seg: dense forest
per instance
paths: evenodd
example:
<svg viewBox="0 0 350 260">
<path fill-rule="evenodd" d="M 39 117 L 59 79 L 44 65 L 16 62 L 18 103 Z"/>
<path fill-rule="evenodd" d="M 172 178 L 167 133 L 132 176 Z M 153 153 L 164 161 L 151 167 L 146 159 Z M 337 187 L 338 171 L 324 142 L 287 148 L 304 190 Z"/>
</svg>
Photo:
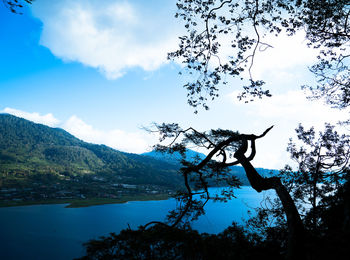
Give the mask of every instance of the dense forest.
<svg viewBox="0 0 350 260">
<path fill-rule="evenodd" d="M 2 191 L 0 194 L 2 203 L 8 204 L 26 201 L 30 203 L 40 200 L 76 198 L 80 199 L 95 198 L 120 198 L 129 194 L 147 195 L 147 193 L 164 194 L 175 191 L 177 187 L 181 185 L 181 179 L 177 172 L 177 166 L 145 156 L 120 152 L 106 146 L 87 143 L 78 139 L 61 129 L 49 127 L 7 114 L 0 114 L 0 186 Z"/>
</svg>

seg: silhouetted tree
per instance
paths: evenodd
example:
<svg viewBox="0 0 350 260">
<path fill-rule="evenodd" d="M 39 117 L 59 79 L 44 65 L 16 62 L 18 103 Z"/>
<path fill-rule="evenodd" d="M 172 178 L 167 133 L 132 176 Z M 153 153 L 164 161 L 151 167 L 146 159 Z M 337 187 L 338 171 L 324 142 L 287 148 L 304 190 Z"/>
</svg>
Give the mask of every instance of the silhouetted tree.
<svg viewBox="0 0 350 260">
<path fill-rule="evenodd" d="M 287 150 L 290 154 L 292 159 L 296 161 L 298 165 L 296 171 L 292 171 L 290 166 L 288 170 L 283 171 L 281 176 L 286 184 L 288 184 L 292 190 L 295 199 L 300 201 L 303 205 L 310 204 L 311 206 L 309 216 L 311 219 L 311 226 L 314 232 L 317 228 L 319 219 L 319 211 L 327 205 L 319 204 L 326 198 L 333 195 L 340 187 L 344 183 L 350 156 L 350 141 L 349 136 L 339 134 L 330 124 L 325 124 L 325 130 L 317 135 L 313 127 L 307 130 L 300 124 L 296 130 L 298 141 L 300 141 L 301 145 L 296 144 L 291 138 Z"/>
<path fill-rule="evenodd" d="M 311 259 L 326 259 L 331 256 L 341 256 L 343 251 L 343 246 L 349 242 L 349 214 L 350 210 L 348 194 L 349 194 L 348 171 L 350 152 L 350 137 L 344 134 L 339 134 L 332 125 L 326 123 L 324 131 L 316 133 L 314 128 L 306 129 L 301 125 L 296 129 L 297 137 L 297 142 L 290 139 L 287 149 L 291 153 L 291 158 L 297 162 L 297 167 L 294 171 L 291 166 L 286 166 L 278 175 L 291 195 L 299 211 L 303 217 L 302 219 L 306 228 L 305 236 L 306 248 Z M 264 207 L 260 207 L 256 209 L 256 215 L 250 219 L 247 224 L 260 233 L 263 233 L 266 238 L 273 237 L 277 240 L 283 239 L 285 221 L 284 214 L 284 208 L 279 200 L 268 198 Z M 335 217 L 336 213 L 339 217 Z M 333 220 L 330 216 L 334 216 Z"/>
<path fill-rule="evenodd" d="M 310 69 L 318 77 L 320 85 L 313 87 L 309 87 L 314 93 L 314 97 L 326 96 L 329 103 L 342 107 L 349 103 L 350 97 L 349 91 L 348 44 L 350 38 L 349 23 L 350 6 L 348 0 L 254 0 L 244 1 L 222 0 L 209 0 L 205 1 L 193 0 L 178 0 L 177 4 L 178 10 L 175 16 L 184 21 L 187 34 L 180 37 L 179 49 L 168 54 L 170 59 L 178 59 L 185 65 L 185 70 L 190 76 L 190 81 L 184 85 L 188 92 L 188 102 L 192 107 L 202 106 L 208 110 L 207 101 L 218 96 L 218 89 L 221 84 L 227 84 L 230 77 L 249 78 L 238 98 L 270 96 L 270 91 L 262 88 L 264 83 L 263 79 L 255 79 L 252 70 L 255 57 L 259 51 L 264 51 L 274 45 L 265 41 L 264 36 L 269 35 L 279 36 L 282 32 L 289 36 L 293 35 L 299 30 L 305 31 L 308 45 L 319 50 L 319 62 Z"/>
<path fill-rule="evenodd" d="M 31 4 L 35 1 L 33 0 L 1 0 L 4 6 L 9 9 L 12 13 L 21 14 L 22 14 L 19 10 L 23 8 L 25 4 Z"/>
<path fill-rule="evenodd" d="M 187 219 L 193 220 L 204 213 L 204 207 L 208 200 L 212 198 L 208 191 L 207 180 L 213 178 L 217 178 L 221 180 L 225 180 L 230 187 L 237 187 L 237 182 L 233 176 L 225 174 L 225 170 L 230 166 L 240 164 L 244 167 L 247 177 L 252 187 L 258 192 L 272 189 L 276 191 L 277 195 L 281 202 L 287 219 L 288 229 L 288 251 L 286 255 L 288 259 L 305 258 L 304 251 L 304 228 L 298 211 L 289 193 L 278 177 L 261 177 L 257 172 L 250 162 L 255 157 L 256 151 L 255 140 L 264 137 L 273 127 L 266 129 L 263 134 L 257 136 L 252 134 L 248 135 L 228 130 L 212 130 L 208 132 L 200 132 L 191 127 L 187 129 L 183 129 L 177 124 L 163 124 L 159 125 L 155 124 L 156 132 L 160 133 L 160 142 L 168 140 L 170 143 L 166 145 L 156 145 L 155 148 L 158 151 L 171 153 L 178 152 L 183 156 L 181 172 L 183 176 L 186 190 L 176 196 L 180 206 L 169 214 L 168 219 L 171 226 L 174 227 L 186 222 Z M 186 160 L 185 153 L 188 146 L 195 147 L 207 150 L 207 155 L 204 159 L 193 162 Z M 225 201 L 235 195 L 232 189 L 219 195 L 214 196 L 213 199 Z M 248 149 L 248 142 L 250 142 L 251 151 L 249 156 L 244 155 Z M 145 227 L 156 222 L 150 222 Z M 192 183 L 196 185 L 192 188 Z M 194 197 L 200 195 L 200 197 Z"/>
<path fill-rule="evenodd" d="M 348 253 L 348 246 L 350 243 L 350 230 L 349 226 L 350 222 L 350 196 L 349 181 L 340 186 L 338 190 L 319 201 L 319 205 L 317 218 L 317 232 L 314 231 L 311 220 L 314 216 L 312 211 L 304 211 L 303 219 L 307 230 L 305 232 L 305 247 L 307 250 L 307 259 L 343 259 Z M 265 241 L 273 241 L 280 246 L 280 250 L 284 250 L 284 241 L 287 236 L 286 223 L 283 213 L 283 208 L 280 202 L 276 199 L 267 198 L 268 202 L 265 202 L 263 207 L 257 208 L 255 214 L 247 222 L 246 227 L 263 236 Z M 298 203 L 300 213 L 305 205 Z M 290 191 L 294 198 L 293 190 Z M 296 203 L 299 200 L 295 199 Z M 289 189 L 287 184 L 287 189 Z"/>
<path fill-rule="evenodd" d="M 183 229 L 161 225 L 156 225 L 146 230 L 124 230 L 118 235 L 112 233 L 110 236 L 91 241 L 86 244 L 87 250 L 87 255 L 80 260 L 109 259 L 137 259 L 142 260 L 155 259 L 160 260 L 169 259 L 186 259 L 190 260 L 197 259 L 207 260 L 218 259 L 226 260 L 235 259 L 247 260 L 248 259 L 255 259 L 264 255 L 268 255 L 271 260 L 280 259 L 279 248 L 278 244 L 273 241 L 264 241 L 258 236 L 247 233 L 243 227 L 233 224 L 233 225 L 217 235 L 201 234 L 189 228 Z"/>
</svg>

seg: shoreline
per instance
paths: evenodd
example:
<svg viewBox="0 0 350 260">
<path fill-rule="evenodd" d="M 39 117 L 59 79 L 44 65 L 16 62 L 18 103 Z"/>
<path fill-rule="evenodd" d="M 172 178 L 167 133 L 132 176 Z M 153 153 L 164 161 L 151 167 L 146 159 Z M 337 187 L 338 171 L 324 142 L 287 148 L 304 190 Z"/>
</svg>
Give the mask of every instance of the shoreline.
<svg viewBox="0 0 350 260">
<path fill-rule="evenodd" d="M 143 195 L 127 196 L 115 199 L 105 198 L 99 198 L 77 199 L 52 199 L 48 200 L 30 201 L 0 201 L 0 207 L 10 207 L 29 206 L 41 205 L 64 204 L 69 204 L 64 208 L 76 208 L 94 206 L 110 204 L 119 204 L 126 203 L 132 201 L 149 201 L 166 200 L 172 197 L 167 194 L 159 194 L 155 195 Z"/>
<path fill-rule="evenodd" d="M 31 206 L 40 205 L 65 204 L 69 204 L 64 207 L 67 208 L 76 208 L 94 206 L 110 204 L 121 204 L 134 201 L 149 201 L 166 200 L 172 198 L 172 196 L 166 193 L 160 194 L 151 194 L 153 195 L 146 194 L 139 194 L 124 196 L 120 198 L 114 198 L 116 199 L 108 198 L 101 198 L 95 197 L 97 198 L 77 199 L 53 199 L 33 201 L 0 201 L 0 208 L 7 207 Z M 241 189 L 243 187 L 251 187 L 248 185 L 243 185 L 237 189 Z M 223 187 L 209 187 L 212 188 L 225 188 Z"/>
</svg>

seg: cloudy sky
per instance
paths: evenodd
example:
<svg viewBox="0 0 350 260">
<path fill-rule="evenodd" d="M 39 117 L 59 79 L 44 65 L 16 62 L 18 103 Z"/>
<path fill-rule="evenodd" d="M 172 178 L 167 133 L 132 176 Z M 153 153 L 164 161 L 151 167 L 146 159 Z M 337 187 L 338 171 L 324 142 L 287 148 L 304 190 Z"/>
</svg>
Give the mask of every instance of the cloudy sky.
<svg viewBox="0 0 350 260">
<path fill-rule="evenodd" d="M 334 110 L 324 105 L 321 101 L 309 102 L 300 89 L 301 85 L 314 82 L 307 68 L 315 59 L 315 53 L 306 47 L 302 32 L 292 38 L 266 39 L 275 47 L 258 54 L 253 71 L 253 76 L 263 78 L 274 97 L 247 104 L 239 102 L 236 98 L 240 82 L 232 80 L 230 86 L 222 89 L 219 98 L 210 104 L 210 110 L 195 115 L 192 108 L 186 104 L 186 92 L 182 89 L 183 79 L 178 74 L 180 66 L 166 60 L 167 53 L 175 49 L 183 29 L 182 24 L 173 18 L 176 8 L 174 0 L 137 1 L 133 0 L 36 0 L 32 6 L 21 15 L 14 15 L 0 5 L 0 112 L 12 114 L 53 127 L 61 127 L 82 140 L 95 143 L 102 143 L 123 151 L 138 153 L 146 152 L 157 140 L 140 129 L 154 122 L 177 122 L 185 127 L 192 126 L 202 130 L 221 128 L 259 134 L 272 124 L 275 128 L 257 144 L 257 155 L 253 165 L 266 168 L 279 168 L 288 162 L 288 155 L 285 151 L 289 137 L 294 137 L 294 130 L 300 122 L 308 126 L 322 127 L 325 121 L 336 122 L 348 117 L 348 112 Z"/>
</svg>

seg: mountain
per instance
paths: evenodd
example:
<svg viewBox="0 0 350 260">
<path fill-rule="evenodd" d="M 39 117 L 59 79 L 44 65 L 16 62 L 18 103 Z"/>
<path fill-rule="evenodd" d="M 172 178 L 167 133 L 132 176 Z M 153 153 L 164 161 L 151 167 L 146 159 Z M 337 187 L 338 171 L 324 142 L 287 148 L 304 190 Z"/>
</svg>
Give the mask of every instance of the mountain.
<svg viewBox="0 0 350 260">
<path fill-rule="evenodd" d="M 135 154 L 121 152 L 106 146 L 87 143 L 77 138 L 60 128 L 53 128 L 7 114 L 0 114 L 0 200 L 8 197 L 12 199 L 26 199 L 24 193 L 32 199 L 43 198 L 57 198 L 60 193 L 64 197 L 104 197 L 113 198 L 125 194 L 150 192 L 154 194 L 174 190 L 183 182 L 177 171 L 178 167 L 165 161 L 158 160 L 153 158 Z M 57 194 L 51 197 L 50 193 Z"/>
<path fill-rule="evenodd" d="M 152 151 L 147 153 L 143 153 L 142 155 L 158 159 L 178 167 L 180 168 L 181 166 L 181 155 L 178 153 L 171 154 L 163 153 L 155 151 Z M 249 186 L 250 186 L 250 184 L 247 178 L 244 168 L 241 166 L 231 166 L 230 169 L 230 173 L 235 176 L 241 181 L 242 185 Z M 195 151 L 188 149 L 186 152 L 186 159 L 196 158 L 197 157 L 201 159 L 203 159 L 207 156 L 202 153 L 199 153 Z M 275 174 L 279 172 L 277 170 L 273 170 L 261 168 L 256 168 L 257 172 L 263 176 L 270 176 L 271 174 Z"/>
</svg>

